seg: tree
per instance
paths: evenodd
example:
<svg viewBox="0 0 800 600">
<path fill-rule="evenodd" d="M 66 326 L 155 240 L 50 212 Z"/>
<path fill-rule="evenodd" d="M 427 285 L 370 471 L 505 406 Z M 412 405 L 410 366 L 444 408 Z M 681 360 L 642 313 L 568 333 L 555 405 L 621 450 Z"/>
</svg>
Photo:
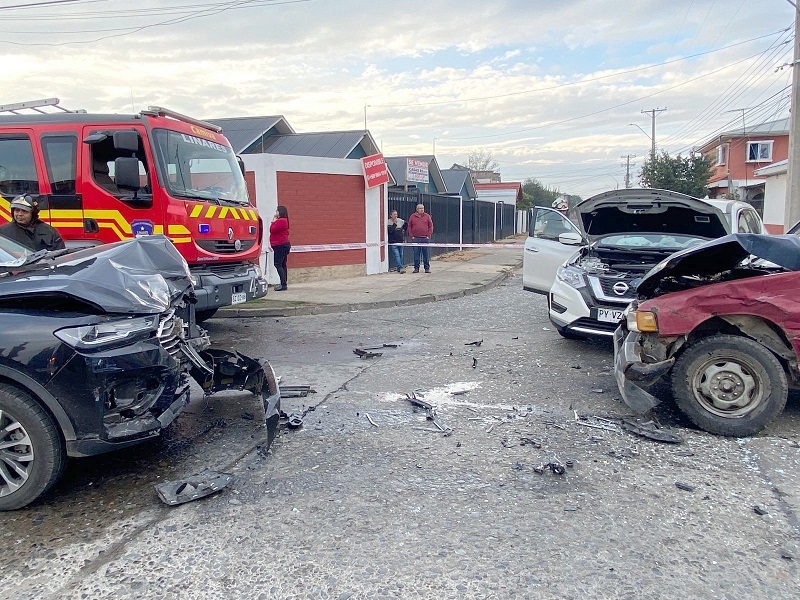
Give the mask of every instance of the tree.
<svg viewBox="0 0 800 600">
<path fill-rule="evenodd" d="M 555 200 L 560 196 L 559 192 L 545 187 L 537 180 L 533 178 L 529 178 L 524 181 L 522 188 L 523 194 L 523 200 L 518 204 L 517 208 L 521 210 L 526 210 L 535 206 L 545 206 L 550 207 Z"/>
<path fill-rule="evenodd" d="M 662 189 L 674 191 L 701 198 L 707 195 L 708 183 L 713 171 L 710 159 L 697 155 L 690 155 L 684 158 L 680 154 L 673 158 L 665 150 L 651 160 L 646 160 L 640 172 L 640 182 L 643 187 Z"/>
<path fill-rule="evenodd" d="M 482 149 L 469 152 L 467 165 L 470 170 L 474 172 L 479 171 L 496 171 L 500 165 L 495 159 L 493 153 Z"/>
</svg>

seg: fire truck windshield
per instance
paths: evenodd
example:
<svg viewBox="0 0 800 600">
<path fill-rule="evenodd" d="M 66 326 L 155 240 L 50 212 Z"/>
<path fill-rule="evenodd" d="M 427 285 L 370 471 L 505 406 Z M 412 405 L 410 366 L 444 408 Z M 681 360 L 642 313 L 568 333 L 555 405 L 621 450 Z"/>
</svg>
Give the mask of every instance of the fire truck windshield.
<svg viewBox="0 0 800 600">
<path fill-rule="evenodd" d="M 173 196 L 213 202 L 246 205 L 248 201 L 246 185 L 235 155 L 230 147 L 204 138 L 180 132 L 164 129 L 155 129 L 154 133 L 160 177 L 166 182 L 166 187 Z"/>
</svg>

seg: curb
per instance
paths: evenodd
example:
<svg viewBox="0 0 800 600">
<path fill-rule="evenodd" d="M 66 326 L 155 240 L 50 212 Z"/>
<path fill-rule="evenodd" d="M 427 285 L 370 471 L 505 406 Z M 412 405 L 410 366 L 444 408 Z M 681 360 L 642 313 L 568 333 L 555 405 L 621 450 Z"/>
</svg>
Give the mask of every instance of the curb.
<svg viewBox="0 0 800 600">
<path fill-rule="evenodd" d="M 433 302 L 453 299 L 482 292 L 497 286 L 513 274 L 515 268 L 509 267 L 485 283 L 462 290 L 435 295 L 431 294 L 413 298 L 394 300 L 385 300 L 373 302 L 361 302 L 350 304 L 311 304 L 306 306 L 292 307 L 258 308 L 241 308 L 225 307 L 220 309 L 214 318 L 247 318 L 270 317 L 285 317 L 352 312 L 382 308 L 389 308 L 401 306 L 411 306 Z"/>
</svg>

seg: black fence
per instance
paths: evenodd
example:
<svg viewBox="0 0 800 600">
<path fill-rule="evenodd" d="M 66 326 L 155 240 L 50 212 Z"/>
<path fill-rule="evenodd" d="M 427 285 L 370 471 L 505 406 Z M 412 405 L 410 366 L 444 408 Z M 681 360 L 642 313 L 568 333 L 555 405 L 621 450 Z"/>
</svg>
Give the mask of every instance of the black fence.
<svg viewBox="0 0 800 600">
<path fill-rule="evenodd" d="M 434 234 L 432 242 L 439 243 L 488 243 L 513 235 L 515 227 L 515 205 L 476 200 L 463 201 L 463 222 L 460 213 L 461 198 L 457 196 L 450 196 L 398 191 L 388 191 L 388 211 L 397 210 L 399 217 L 407 221 L 409 216 L 414 212 L 418 203 L 424 204 L 426 212 L 430 214 L 434 223 Z M 432 256 L 439 255 L 454 250 L 450 248 L 441 248 L 436 247 L 429 249 Z M 404 248 L 404 264 L 408 264 L 412 255 L 412 248 Z M 459 240 L 459 226 L 460 222 L 462 236 Z"/>
</svg>

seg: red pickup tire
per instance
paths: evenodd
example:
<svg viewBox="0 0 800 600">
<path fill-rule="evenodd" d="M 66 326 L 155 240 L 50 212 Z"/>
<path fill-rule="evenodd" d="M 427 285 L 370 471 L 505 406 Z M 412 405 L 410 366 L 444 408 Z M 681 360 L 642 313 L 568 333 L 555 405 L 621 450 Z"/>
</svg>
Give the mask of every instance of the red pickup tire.
<svg viewBox="0 0 800 600">
<path fill-rule="evenodd" d="M 754 340 L 741 336 L 717 334 L 688 345 L 680 354 L 672 370 L 672 388 L 676 404 L 696 426 L 708 432 L 724 436 L 743 437 L 754 435 L 762 430 L 783 411 L 788 397 L 787 377 L 782 364 L 772 352 Z"/>
</svg>

